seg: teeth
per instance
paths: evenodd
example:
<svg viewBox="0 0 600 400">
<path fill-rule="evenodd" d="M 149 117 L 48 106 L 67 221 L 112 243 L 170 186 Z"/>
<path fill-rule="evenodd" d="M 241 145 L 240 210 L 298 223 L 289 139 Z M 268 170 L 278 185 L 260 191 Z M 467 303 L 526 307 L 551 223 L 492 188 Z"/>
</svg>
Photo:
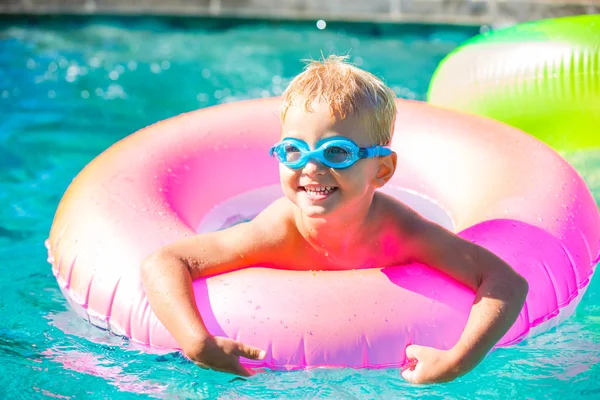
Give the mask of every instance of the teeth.
<svg viewBox="0 0 600 400">
<path fill-rule="evenodd" d="M 305 191 L 311 194 L 327 194 L 331 192 L 336 188 L 332 186 L 314 186 L 312 187 L 304 187 Z"/>
</svg>

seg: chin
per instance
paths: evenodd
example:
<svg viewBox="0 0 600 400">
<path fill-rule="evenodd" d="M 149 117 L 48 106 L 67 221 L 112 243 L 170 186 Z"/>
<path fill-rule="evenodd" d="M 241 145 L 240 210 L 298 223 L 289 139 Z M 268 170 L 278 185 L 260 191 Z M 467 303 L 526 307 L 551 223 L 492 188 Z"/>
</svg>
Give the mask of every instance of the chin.
<svg viewBox="0 0 600 400">
<path fill-rule="evenodd" d="M 304 215 L 310 218 L 325 218 L 337 214 L 338 209 L 337 204 L 298 204 L 301 210 Z"/>
<path fill-rule="evenodd" d="M 301 207 L 301 210 L 304 215 L 310 218 L 321 218 L 326 217 L 331 214 L 331 211 L 322 207 L 318 206 L 309 206 L 307 207 Z"/>
</svg>

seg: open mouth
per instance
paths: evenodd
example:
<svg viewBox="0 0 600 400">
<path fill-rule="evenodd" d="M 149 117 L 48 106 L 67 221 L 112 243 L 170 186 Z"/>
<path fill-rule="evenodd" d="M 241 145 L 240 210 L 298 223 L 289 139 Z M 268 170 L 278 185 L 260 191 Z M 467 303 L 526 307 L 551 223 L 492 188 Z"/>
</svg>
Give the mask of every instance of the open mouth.
<svg viewBox="0 0 600 400">
<path fill-rule="evenodd" d="M 312 197 L 325 197 L 333 193 L 338 190 L 338 188 L 334 186 L 300 186 L 300 190 L 304 191 L 308 195 Z"/>
</svg>

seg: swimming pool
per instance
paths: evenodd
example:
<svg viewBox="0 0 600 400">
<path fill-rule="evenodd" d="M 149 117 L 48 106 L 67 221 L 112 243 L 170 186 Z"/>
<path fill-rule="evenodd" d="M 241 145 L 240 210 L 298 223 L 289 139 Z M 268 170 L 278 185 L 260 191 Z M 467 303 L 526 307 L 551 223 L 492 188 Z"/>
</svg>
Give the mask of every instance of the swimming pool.
<svg viewBox="0 0 600 400">
<path fill-rule="evenodd" d="M 423 99 L 433 70 L 442 57 L 478 30 L 468 28 L 329 24 L 324 31 L 309 23 L 270 24 L 255 22 L 126 18 L 122 19 L 91 18 L 83 19 L 52 18 L 35 20 L 0 20 L 0 247 L 0 264 L 4 271 L 0 278 L 0 398 L 192 398 L 456 398 L 598 398 L 600 385 L 594 377 L 600 374 L 600 282 L 593 280 L 575 314 L 560 327 L 517 346 L 493 352 L 474 372 L 453 383 L 424 388 L 407 385 L 396 370 L 360 371 L 343 369 L 266 373 L 247 380 L 199 369 L 176 354 L 147 354 L 123 340 L 92 327 L 69 310 L 48 265 L 43 241 L 47 236 L 57 204 L 70 181 L 92 158 L 121 138 L 146 125 L 189 110 L 230 101 L 280 94 L 291 77 L 302 69 L 301 59 L 331 53 L 350 53 L 353 62 L 383 77 L 400 97 Z M 600 151 L 566 154 L 591 186 L 597 201 L 600 197 Z"/>
</svg>

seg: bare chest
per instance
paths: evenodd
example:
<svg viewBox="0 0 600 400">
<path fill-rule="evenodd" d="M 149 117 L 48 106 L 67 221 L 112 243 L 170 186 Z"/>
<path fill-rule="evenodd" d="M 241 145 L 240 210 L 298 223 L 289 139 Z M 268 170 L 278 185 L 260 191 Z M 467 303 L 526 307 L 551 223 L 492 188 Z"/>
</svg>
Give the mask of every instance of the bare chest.
<svg viewBox="0 0 600 400">
<path fill-rule="evenodd" d="M 402 263 L 402 245 L 397 238 L 392 235 L 382 235 L 359 242 L 344 248 L 337 248 L 315 247 L 307 243 L 305 243 L 298 247 L 292 260 L 288 260 L 292 265 L 288 266 L 297 270 L 346 270 L 372 268 L 381 268 Z"/>
</svg>

